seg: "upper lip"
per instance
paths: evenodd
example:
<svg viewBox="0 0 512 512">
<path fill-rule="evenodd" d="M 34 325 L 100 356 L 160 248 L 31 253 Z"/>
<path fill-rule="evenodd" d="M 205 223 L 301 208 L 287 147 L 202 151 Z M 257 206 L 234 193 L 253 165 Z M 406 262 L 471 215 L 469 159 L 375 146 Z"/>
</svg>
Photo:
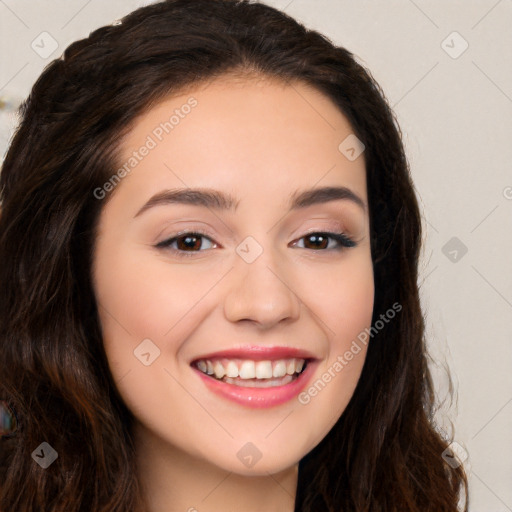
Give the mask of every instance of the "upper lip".
<svg viewBox="0 0 512 512">
<path fill-rule="evenodd" d="M 308 351 L 292 347 L 280 346 L 251 346 L 228 349 L 220 351 L 207 353 L 198 357 L 194 358 L 193 362 L 203 360 L 220 358 L 233 359 L 243 359 L 259 361 L 262 360 L 274 360 L 291 358 L 306 359 L 317 359 L 314 355 Z"/>
</svg>

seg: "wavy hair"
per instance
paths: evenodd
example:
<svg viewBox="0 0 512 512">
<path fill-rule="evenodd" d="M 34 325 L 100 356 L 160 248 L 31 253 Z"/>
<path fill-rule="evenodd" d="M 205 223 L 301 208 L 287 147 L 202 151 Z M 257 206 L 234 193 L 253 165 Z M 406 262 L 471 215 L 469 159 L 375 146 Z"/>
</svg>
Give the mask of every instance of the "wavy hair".
<svg viewBox="0 0 512 512">
<path fill-rule="evenodd" d="M 98 216 L 107 199 L 99 201 L 92 192 L 106 182 L 119 165 L 119 142 L 142 113 L 172 94 L 228 74 L 269 76 L 287 83 L 302 81 L 322 92 L 339 107 L 366 148 L 365 152 L 375 290 L 373 321 L 397 301 L 403 310 L 371 340 L 359 383 L 346 410 L 325 438 L 300 461 L 295 512 L 456 512 L 459 500 L 467 497 L 467 481 L 462 467 L 452 468 L 441 457 L 449 442 L 438 433 L 433 422 L 436 401 L 428 365 L 423 319 L 418 290 L 418 261 L 421 244 L 421 219 L 398 124 L 380 86 L 352 53 L 271 6 L 242 0 L 167 0 L 139 8 L 121 19 L 122 23 L 102 27 L 71 45 L 45 68 L 19 109 L 21 119 L 0 173 L 0 396 L 16 413 L 18 431 L 0 441 L 0 511 L 5 512 L 128 512 L 143 506 L 143 492 L 137 478 L 132 435 L 133 416 L 122 401 L 108 369 L 91 281 L 91 267 Z M 58 453 L 57 462 L 43 470 L 30 456 L 42 442 L 48 442 Z"/>
</svg>

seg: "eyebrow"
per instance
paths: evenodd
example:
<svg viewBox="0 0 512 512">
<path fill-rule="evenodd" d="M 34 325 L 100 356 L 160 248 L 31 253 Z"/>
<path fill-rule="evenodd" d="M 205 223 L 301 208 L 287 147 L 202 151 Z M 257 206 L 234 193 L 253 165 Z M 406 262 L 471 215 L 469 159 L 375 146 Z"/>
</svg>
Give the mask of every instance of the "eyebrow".
<svg viewBox="0 0 512 512">
<path fill-rule="evenodd" d="M 134 217 L 136 217 L 153 207 L 158 206 L 172 204 L 186 204 L 204 207 L 215 210 L 228 210 L 235 211 L 240 203 L 231 195 L 217 190 L 206 188 L 189 188 L 183 189 L 164 190 L 152 196 L 139 210 Z M 347 187 L 322 187 L 293 192 L 290 197 L 289 204 L 290 211 L 306 208 L 310 206 L 336 200 L 347 200 L 352 202 L 357 205 L 365 211 L 367 207 L 366 204 L 360 197 Z"/>
</svg>

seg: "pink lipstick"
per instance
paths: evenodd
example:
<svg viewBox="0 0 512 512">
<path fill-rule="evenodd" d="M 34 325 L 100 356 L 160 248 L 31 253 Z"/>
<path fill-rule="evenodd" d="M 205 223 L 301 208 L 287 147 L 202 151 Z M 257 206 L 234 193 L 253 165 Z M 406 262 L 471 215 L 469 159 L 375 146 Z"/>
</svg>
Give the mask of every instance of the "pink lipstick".
<svg viewBox="0 0 512 512">
<path fill-rule="evenodd" d="M 301 392 L 310 380 L 316 366 L 317 360 L 310 352 L 289 347 L 271 347 L 251 346 L 242 348 L 226 350 L 202 355 L 196 359 L 190 364 L 209 390 L 222 397 L 244 406 L 255 408 L 267 408 L 279 405 L 291 400 Z"/>
</svg>

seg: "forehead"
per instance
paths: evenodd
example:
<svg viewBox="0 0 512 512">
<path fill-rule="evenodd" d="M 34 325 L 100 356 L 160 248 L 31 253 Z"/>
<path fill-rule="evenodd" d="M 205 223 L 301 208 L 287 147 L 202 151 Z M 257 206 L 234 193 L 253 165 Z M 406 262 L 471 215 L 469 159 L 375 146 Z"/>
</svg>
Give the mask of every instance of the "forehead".
<svg viewBox="0 0 512 512">
<path fill-rule="evenodd" d="M 256 193 L 264 184 L 267 190 L 291 190 L 318 183 L 323 186 L 342 184 L 354 189 L 360 197 L 366 198 L 364 154 L 351 162 L 340 150 L 340 144 L 354 133 L 350 124 L 339 108 L 326 96 L 311 86 L 299 81 L 286 83 L 280 80 L 258 77 L 245 78 L 226 76 L 210 82 L 192 86 L 163 100 L 137 118 L 132 127 L 121 143 L 122 163 L 126 163 L 145 146 L 151 148 L 136 163 L 121 185 L 140 194 L 154 192 L 160 186 L 196 186 L 237 189 L 243 182 L 246 192 Z"/>
</svg>

